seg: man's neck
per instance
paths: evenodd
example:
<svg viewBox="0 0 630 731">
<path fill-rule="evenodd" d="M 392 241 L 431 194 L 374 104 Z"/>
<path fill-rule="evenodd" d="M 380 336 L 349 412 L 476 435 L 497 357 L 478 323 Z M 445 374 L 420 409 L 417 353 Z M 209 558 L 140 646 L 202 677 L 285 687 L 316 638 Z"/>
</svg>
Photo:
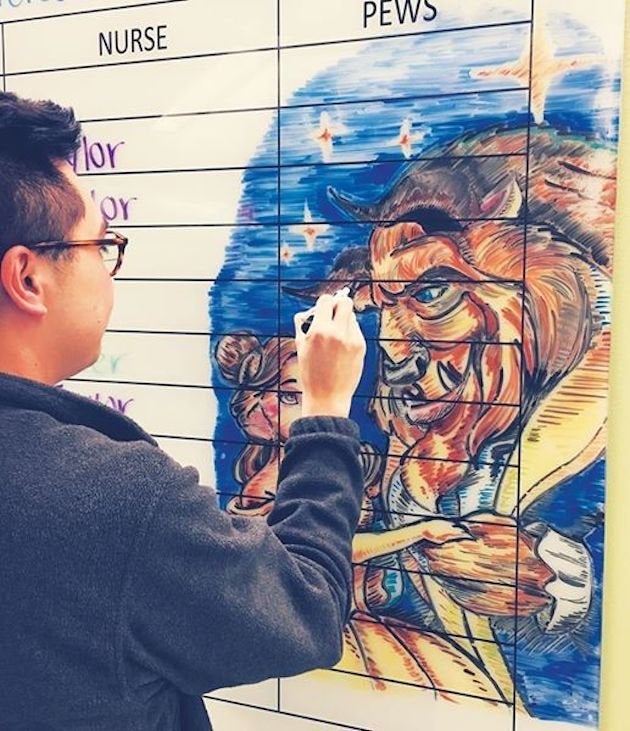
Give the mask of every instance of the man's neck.
<svg viewBox="0 0 630 731">
<path fill-rule="evenodd" d="M 4 328 L 0 322 L 0 372 L 6 373 L 50 385 L 56 385 L 61 379 L 51 364 L 41 357 L 34 343 L 29 343 L 22 332 L 19 337 L 13 337 L 10 328 Z"/>
</svg>

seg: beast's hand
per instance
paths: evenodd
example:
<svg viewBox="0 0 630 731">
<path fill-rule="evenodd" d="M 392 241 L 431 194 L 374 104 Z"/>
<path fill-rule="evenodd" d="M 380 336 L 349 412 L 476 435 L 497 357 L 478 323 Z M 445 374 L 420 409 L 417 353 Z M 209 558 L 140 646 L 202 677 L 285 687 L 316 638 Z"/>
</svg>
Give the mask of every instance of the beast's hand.
<svg viewBox="0 0 630 731">
<path fill-rule="evenodd" d="M 468 539 L 444 542 L 440 545 L 422 544 L 421 549 L 428 562 L 428 567 L 435 577 L 459 604 L 476 613 L 486 615 L 514 615 L 525 616 L 537 613 L 550 604 L 553 600 L 545 591 L 545 586 L 553 577 L 553 573 L 535 552 L 535 538 L 517 528 L 516 520 L 490 513 L 476 513 L 463 523 L 469 535 Z"/>
</svg>

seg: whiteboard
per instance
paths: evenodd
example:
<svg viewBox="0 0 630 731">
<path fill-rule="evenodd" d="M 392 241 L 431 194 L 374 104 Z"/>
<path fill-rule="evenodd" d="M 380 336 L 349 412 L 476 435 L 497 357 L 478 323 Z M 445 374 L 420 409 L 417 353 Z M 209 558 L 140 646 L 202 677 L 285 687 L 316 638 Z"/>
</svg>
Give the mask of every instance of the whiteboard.
<svg viewBox="0 0 630 731">
<path fill-rule="evenodd" d="M 604 12 L 587 0 L 431 0 L 233 0 L 229 3 L 204 0 L 0 0 L 2 88 L 74 107 L 84 131 L 72 164 L 111 225 L 131 240 L 116 286 L 116 303 L 99 362 L 63 385 L 136 419 L 180 463 L 194 465 L 228 511 L 264 513 L 260 479 L 273 494 L 289 422 L 300 412 L 295 384 L 291 318 L 318 294 L 348 283 L 368 342 L 368 362 L 351 413 L 361 426 L 367 488 L 359 538 L 355 543 L 355 591 L 342 662 L 334 669 L 217 692 L 206 701 L 217 730 L 441 729 L 458 723 L 485 731 L 598 728 L 608 349 L 623 17 L 623 0 L 609 0 Z M 438 519 L 469 532 L 466 546 L 422 532 Z M 385 545 L 414 525 L 417 537 L 393 550 Z"/>
</svg>

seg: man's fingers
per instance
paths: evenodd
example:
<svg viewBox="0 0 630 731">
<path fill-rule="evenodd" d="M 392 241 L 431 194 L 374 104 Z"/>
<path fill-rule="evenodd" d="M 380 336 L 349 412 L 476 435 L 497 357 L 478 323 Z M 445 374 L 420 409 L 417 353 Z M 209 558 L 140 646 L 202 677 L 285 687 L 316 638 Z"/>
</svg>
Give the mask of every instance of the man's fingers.
<svg viewBox="0 0 630 731">
<path fill-rule="evenodd" d="M 324 294 L 319 297 L 314 308 L 314 313 L 312 327 L 317 329 L 327 325 L 332 321 L 336 301 L 332 294 Z"/>
<path fill-rule="evenodd" d="M 353 312 L 353 302 L 351 298 L 346 295 L 335 298 L 335 302 L 334 321 L 339 323 L 341 327 L 346 328 L 350 322 L 350 319 Z"/>
<path fill-rule="evenodd" d="M 353 311 L 353 301 L 348 295 L 348 289 L 344 288 L 334 295 L 326 294 L 319 297 L 314 307 L 304 312 L 297 313 L 294 318 L 296 337 L 304 335 L 303 328 L 306 322 L 310 321 L 310 329 L 320 332 L 324 331 L 335 332 L 342 338 L 348 338 L 358 327 Z"/>
<path fill-rule="evenodd" d="M 305 335 L 303 328 L 303 325 L 313 316 L 314 312 L 314 308 L 309 308 L 311 309 L 305 311 L 299 312 L 294 315 L 294 320 L 295 334 L 296 340 L 303 338 Z"/>
</svg>

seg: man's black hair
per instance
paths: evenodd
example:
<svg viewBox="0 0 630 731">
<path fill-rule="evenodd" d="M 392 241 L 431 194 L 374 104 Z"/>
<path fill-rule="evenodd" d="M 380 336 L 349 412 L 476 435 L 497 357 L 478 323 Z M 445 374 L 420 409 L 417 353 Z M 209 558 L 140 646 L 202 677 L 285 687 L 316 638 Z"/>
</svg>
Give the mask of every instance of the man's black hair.
<svg viewBox="0 0 630 731">
<path fill-rule="evenodd" d="M 81 129 L 72 109 L 62 107 L 50 101 L 36 101 L 20 98 L 14 94 L 0 92 L 0 257 L 12 245 L 64 239 L 85 214 L 85 207 L 80 195 L 56 166 L 55 162 L 70 158 L 79 146 Z"/>
</svg>

